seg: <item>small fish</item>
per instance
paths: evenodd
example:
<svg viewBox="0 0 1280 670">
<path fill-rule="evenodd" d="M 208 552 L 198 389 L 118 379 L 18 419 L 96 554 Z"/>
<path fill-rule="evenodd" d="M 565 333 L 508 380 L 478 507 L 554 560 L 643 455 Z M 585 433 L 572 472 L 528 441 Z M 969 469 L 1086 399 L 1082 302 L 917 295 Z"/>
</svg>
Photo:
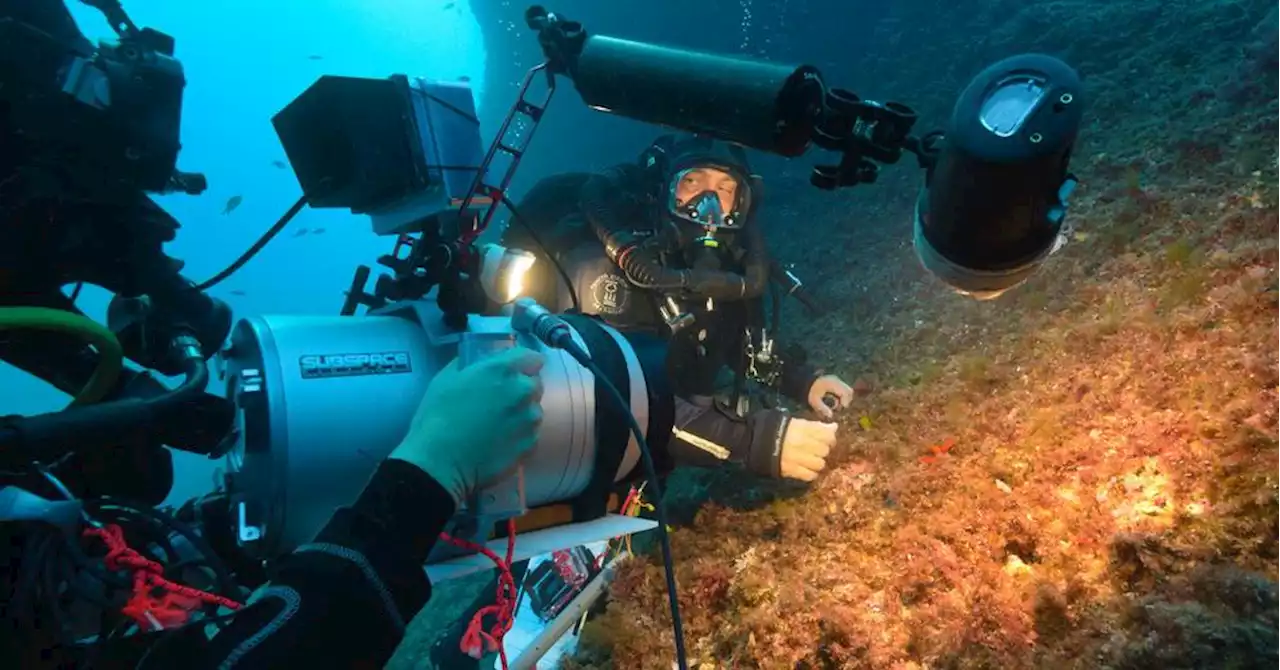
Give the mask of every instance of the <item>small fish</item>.
<svg viewBox="0 0 1280 670">
<path fill-rule="evenodd" d="M 243 200 L 242 195 L 235 195 L 230 197 L 227 201 L 222 214 L 227 215 L 231 213 L 240 206 Z"/>
<path fill-rule="evenodd" d="M 316 228 L 309 231 L 314 235 L 319 235 L 324 233 L 326 229 L 324 228 Z"/>
<path fill-rule="evenodd" d="M 442 9 L 447 10 L 453 9 L 456 5 L 456 3 L 454 2 L 449 2 L 444 5 L 443 5 Z"/>
<path fill-rule="evenodd" d="M 471 77 L 464 75 L 457 77 L 457 81 L 466 83 L 471 81 Z"/>
<path fill-rule="evenodd" d="M 282 161 L 278 160 L 271 161 L 271 165 L 279 169 L 286 169 L 287 165 Z"/>
<path fill-rule="evenodd" d="M 294 233 L 292 237 L 296 238 L 301 237 L 305 235 L 310 231 L 306 228 L 301 228 Z"/>
<path fill-rule="evenodd" d="M 242 290 L 236 289 L 237 290 L 232 290 L 229 292 L 231 295 L 238 296 L 245 296 L 246 292 Z"/>
<path fill-rule="evenodd" d="M 318 61 L 323 60 L 323 56 L 315 54 L 313 54 L 308 56 L 308 60 L 314 61 Z"/>
</svg>

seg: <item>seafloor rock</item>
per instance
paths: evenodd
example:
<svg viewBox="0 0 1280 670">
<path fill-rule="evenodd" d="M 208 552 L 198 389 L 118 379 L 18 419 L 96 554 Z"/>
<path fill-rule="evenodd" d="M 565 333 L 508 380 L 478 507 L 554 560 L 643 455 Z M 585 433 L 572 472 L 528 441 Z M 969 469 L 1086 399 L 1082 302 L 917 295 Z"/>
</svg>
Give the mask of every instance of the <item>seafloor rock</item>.
<svg viewBox="0 0 1280 670">
<path fill-rule="evenodd" d="M 986 63 L 1024 50 L 1057 54 L 1076 65 L 1086 81 L 1089 110 L 1071 167 L 1083 180 L 1072 207 L 1075 239 L 1025 286 L 990 304 L 959 300 L 922 273 L 910 248 L 909 223 L 919 176 L 908 161 L 886 168 L 877 184 L 833 194 L 809 190 L 804 168 L 769 166 L 765 222 L 774 249 L 837 309 L 815 320 L 788 305 L 785 336 L 847 379 L 875 379 L 875 391 L 854 401 L 828 476 L 803 495 L 731 473 L 683 473 L 668 494 L 682 521 L 673 538 L 692 668 L 1275 668 L 1277 663 L 1277 154 L 1276 5 L 1258 0 L 899 0 L 882 4 L 855 42 L 789 44 L 788 57 L 820 62 L 829 79 L 873 98 L 906 101 L 919 111 L 921 130 L 944 124 L 957 91 Z M 670 668 L 672 643 L 660 568 L 651 555 L 622 569 L 608 612 L 588 625 L 576 668 Z M 799 12 L 803 0 L 754 0 L 752 14 Z M 655 1 L 651 15 L 678 10 Z"/>
</svg>

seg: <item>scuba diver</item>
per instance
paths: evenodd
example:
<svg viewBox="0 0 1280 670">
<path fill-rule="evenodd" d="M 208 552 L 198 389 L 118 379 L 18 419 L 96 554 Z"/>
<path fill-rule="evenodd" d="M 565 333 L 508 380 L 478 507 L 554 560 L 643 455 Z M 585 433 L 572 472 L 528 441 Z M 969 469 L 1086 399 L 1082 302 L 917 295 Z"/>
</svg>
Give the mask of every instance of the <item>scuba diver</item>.
<svg viewBox="0 0 1280 670">
<path fill-rule="evenodd" d="M 516 220 L 506 229 L 501 245 L 552 256 L 532 265 L 523 293 L 543 305 L 595 315 L 619 330 L 645 330 L 669 338 L 668 373 L 676 395 L 676 422 L 668 450 L 674 466 L 717 467 L 733 461 L 759 476 L 811 482 L 817 479 L 836 440 L 837 424 L 796 418 L 775 406 L 770 393 L 748 394 L 747 379 L 812 409 L 825 420 L 834 416 L 826 398 L 834 396 L 836 408 L 847 407 L 855 394 L 841 378 L 806 365 L 797 352 L 784 357 L 765 318 L 764 297 L 776 265 L 769 257 L 757 219 L 762 188 L 741 147 L 705 138 L 659 137 L 635 163 L 620 164 L 597 174 L 571 173 L 551 176 L 536 184 L 514 209 Z M 434 641 L 429 656 L 438 668 L 477 668 L 478 657 L 495 650 L 461 646 L 467 621 L 460 620 Z M 496 577 L 465 611 L 478 611 L 492 604 L 497 585 Z M 509 567 L 518 585 L 529 568 L 527 559 Z M 726 399 L 721 378 L 726 367 L 734 376 Z"/>
<path fill-rule="evenodd" d="M 671 449 L 676 466 L 714 467 L 732 460 L 759 476 L 815 481 L 835 440 L 835 424 L 795 418 L 777 407 L 771 394 L 751 393 L 744 382 L 751 380 L 830 419 L 834 413 L 825 401 L 833 396 L 837 408 L 847 407 L 853 396 L 852 388 L 838 377 L 808 366 L 797 352 L 785 356 L 765 318 L 764 298 L 773 266 L 757 219 L 763 189 L 740 147 L 701 137 L 679 138 L 668 134 L 655 141 L 635 163 L 618 165 L 595 175 L 557 175 L 537 184 L 516 209 L 529 228 L 517 224 L 507 228 L 502 244 L 554 255 L 550 262 L 536 263 L 526 286 L 537 302 L 598 316 L 615 328 L 653 331 L 671 339 L 668 368 L 677 396 L 677 422 Z M 735 377 L 726 395 L 721 379 L 726 368 Z M 556 277 L 548 268 L 563 269 L 565 277 Z"/>
<path fill-rule="evenodd" d="M 535 444 L 541 419 L 541 356 L 522 348 L 460 369 L 456 364 L 433 378 L 403 442 L 382 462 L 355 504 L 336 511 L 312 544 L 256 568 L 262 578 L 246 578 L 230 554 L 220 554 L 195 504 L 196 520 L 158 510 L 174 484 L 171 448 L 218 456 L 232 433 L 235 406 L 205 391 L 207 358 L 221 347 L 233 322 L 230 308 L 181 275 L 183 264 L 162 251 L 180 225 L 147 195 L 182 190 L 195 195 L 204 189 L 203 178 L 176 170 L 183 75 L 167 35 L 134 26 L 115 0 L 88 0 L 120 34 L 120 44 L 92 47 L 61 0 L 0 0 L 0 358 L 76 397 L 75 407 L 37 425 L 47 429 L 61 415 L 108 417 L 120 400 L 181 397 L 143 427 L 111 425 L 108 433 L 126 435 L 118 442 L 70 430 L 59 432 L 53 455 L 24 417 L 0 417 L 0 433 L 6 438 L 0 487 L 0 655 L 11 668 L 175 668 L 382 667 L 400 641 L 405 625 L 431 596 L 422 566 L 462 498 L 503 474 Z M 146 371 L 122 370 L 114 383 L 101 383 L 106 342 L 143 368 L 169 376 L 197 369 L 180 397 Z M 104 329 L 83 316 L 64 286 L 98 284 L 113 294 Z M 203 558 L 183 556 L 182 546 Z"/>
<path fill-rule="evenodd" d="M 80 314 L 72 297 L 63 293 L 65 286 L 98 285 L 115 294 L 111 310 L 125 354 L 141 366 L 168 375 L 181 375 L 181 365 L 166 359 L 171 335 L 181 330 L 198 340 L 206 358 L 217 351 L 231 326 L 232 313 L 226 304 L 199 291 L 181 273 L 183 263 L 164 254 L 163 245 L 174 239 L 179 224 L 146 194 L 178 189 L 179 180 L 198 193 L 203 178 L 173 169 L 178 143 L 176 118 L 180 110 L 166 94 L 181 89 L 181 76 L 162 78 L 142 65 L 131 71 L 114 51 L 96 52 L 61 0 L 1 0 L 0 9 L 4 39 L 0 49 L 0 359 L 71 395 L 79 395 L 94 376 L 99 357 L 78 332 L 69 332 L 17 308 L 44 308 Z M 234 410 L 223 398 L 205 392 L 131 444 L 74 452 L 55 464 L 54 471 L 77 496 L 116 495 L 156 505 L 168 495 L 173 479 L 171 456 L 162 444 L 205 453 L 227 432 Z M 67 91 L 73 70 L 88 81 L 98 69 L 73 64 L 99 63 L 114 75 L 145 77 L 152 88 L 122 92 L 112 85 L 112 103 L 96 106 Z M 167 387 L 148 373 L 125 369 L 97 401 L 154 397 L 167 393 Z M 114 6 L 111 23 L 130 26 L 139 41 L 154 39 L 162 52 L 167 37 L 149 30 L 137 31 L 116 3 L 88 3 Z M 126 142 L 134 152 L 117 151 L 116 142 Z M 159 53 L 156 68 L 166 60 Z M 136 171 L 121 167 L 136 163 Z"/>
</svg>

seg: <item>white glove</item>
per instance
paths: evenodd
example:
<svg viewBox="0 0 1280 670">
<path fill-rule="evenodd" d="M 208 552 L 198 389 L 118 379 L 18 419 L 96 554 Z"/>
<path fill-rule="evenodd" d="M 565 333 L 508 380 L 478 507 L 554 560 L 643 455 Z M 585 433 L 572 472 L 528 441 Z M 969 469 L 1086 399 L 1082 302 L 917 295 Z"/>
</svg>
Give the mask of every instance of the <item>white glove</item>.
<svg viewBox="0 0 1280 670">
<path fill-rule="evenodd" d="M 816 480 L 819 474 L 826 466 L 826 459 L 836 442 L 838 424 L 792 418 L 789 422 L 783 440 L 781 455 L 780 472 L 782 477 L 808 482 Z"/>
<path fill-rule="evenodd" d="M 403 441 L 389 456 L 418 466 L 443 485 L 459 504 L 470 493 L 501 477 L 536 443 L 542 418 L 541 400 L 543 387 L 539 374 L 544 362 L 542 354 L 516 346 L 461 369 L 456 359 L 431 380 Z"/>
<path fill-rule="evenodd" d="M 854 397 L 854 390 L 836 375 L 822 375 L 815 380 L 809 389 L 807 399 L 811 408 L 823 418 L 829 420 L 833 418 L 833 410 L 823 402 L 825 396 L 829 394 L 834 396 L 837 400 L 837 409 L 847 408 L 851 403 Z"/>
</svg>

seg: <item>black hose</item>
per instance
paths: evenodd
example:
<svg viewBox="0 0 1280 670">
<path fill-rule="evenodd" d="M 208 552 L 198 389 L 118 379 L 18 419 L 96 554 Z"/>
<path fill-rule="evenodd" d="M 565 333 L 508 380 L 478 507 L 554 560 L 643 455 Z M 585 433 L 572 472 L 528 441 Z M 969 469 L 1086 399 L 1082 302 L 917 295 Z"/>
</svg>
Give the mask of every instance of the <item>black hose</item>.
<svg viewBox="0 0 1280 670">
<path fill-rule="evenodd" d="M 779 332 L 781 316 L 781 307 L 782 297 L 779 286 L 775 283 L 772 283 L 770 290 L 769 331 L 775 335 Z"/>
<path fill-rule="evenodd" d="M 607 255 L 627 276 L 631 283 L 642 289 L 665 291 L 683 291 L 702 297 L 717 299 L 749 299 L 759 297 L 768 284 L 767 257 L 764 253 L 759 233 L 753 225 L 748 225 L 746 231 L 751 256 L 745 274 L 712 270 L 669 268 L 657 258 L 650 238 L 644 238 L 625 228 L 624 213 L 618 211 L 617 185 L 609 175 L 592 175 L 583 186 L 581 200 L 583 214 L 604 247 Z"/>
<path fill-rule="evenodd" d="M 48 601 L 48 609 L 47 613 L 51 621 L 41 623 L 45 625 L 51 623 L 54 631 L 63 644 L 73 644 L 74 640 L 69 633 L 69 628 L 67 624 L 67 616 L 62 605 L 63 594 L 60 589 L 64 582 L 61 575 L 54 570 L 44 569 L 41 573 L 42 596 Z M 63 538 L 55 536 L 46 540 L 52 547 Z M 50 548 L 50 552 L 56 552 L 55 548 Z"/>
<path fill-rule="evenodd" d="M 178 387 L 167 393 L 141 401 L 147 404 L 152 412 L 159 415 L 185 404 L 201 395 L 208 383 L 209 375 L 206 362 L 198 353 L 200 348 L 196 347 L 194 351 L 195 355 L 184 357 L 183 365 L 184 380 Z"/>
<path fill-rule="evenodd" d="M 192 290 L 203 292 L 227 279 L 246 264 L 270 242 L 275 236 L 279 234 L 307 203 L 307 197 L 304 195 L 298 199 L 276 223 L 272 226 L 247 250 L 226 268 L 207 280 L 193 286 Z"/>
<path fill-rule="evenodd" d="M 12 419 L 5 425 L 0 425 L 0 467 L 24 467 L 32 462 L 49 463 L 74 451 L 100 446 L 104 447 L 129 442 L 139 433 L 163 421 L 165 415 L 203 393 L 209 378 L 207 367 L 194 340 L 178 339 L 185 351 L 183 365 L 186 379 L 180 386 L 160 396 L 144 399 L 130 398 L 49 413 Z"/>
<path fill-rule="evenodd" d="M 809 312 L 810 316 L 820 316 L 826 313 L 826 307 L 814 296 L 808 290 L 805 284 L 801 282 L 792 275 L 776 260 L 771 260 L 771 269 L 769 273 L 770 278 L 776 283 L 778 287 L 785 291 L 785 295 L 794 298 Z"/>
</svg>

